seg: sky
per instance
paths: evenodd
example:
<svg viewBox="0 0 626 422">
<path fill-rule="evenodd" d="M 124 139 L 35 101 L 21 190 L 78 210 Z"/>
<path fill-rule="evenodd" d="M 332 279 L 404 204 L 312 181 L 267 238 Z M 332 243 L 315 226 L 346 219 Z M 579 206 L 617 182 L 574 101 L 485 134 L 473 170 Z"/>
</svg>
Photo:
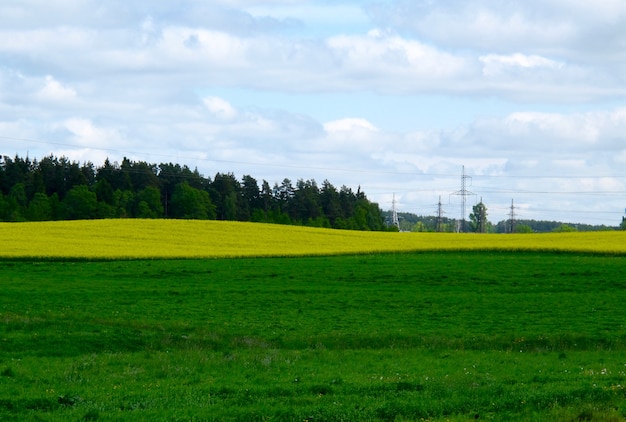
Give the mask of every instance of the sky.
<svg viewBox="0 0 626 422">
<path fill-rule="evenodd" d="M 435 216 L 440 201 L 447 218 L 462 218 L 462 179 L 465 183 L 466 215 L 479 200 L 487 206 L 488 219 L 495 223 L 508 218 L 513 203 L 516 218 L 618 226 L 626 212 L 626 3 L 622 0 L 462 0 L 268 0 L 106 0 L 2 0 L 0 12 L 0 156 L 39 158 L 52 154 L 101 166 L 105 159 L 184 164 L 210 178 L 220 171 L 280 184 L 284 178 L 309 180 L 360 189 L 383 209 Z"/>
</svg>

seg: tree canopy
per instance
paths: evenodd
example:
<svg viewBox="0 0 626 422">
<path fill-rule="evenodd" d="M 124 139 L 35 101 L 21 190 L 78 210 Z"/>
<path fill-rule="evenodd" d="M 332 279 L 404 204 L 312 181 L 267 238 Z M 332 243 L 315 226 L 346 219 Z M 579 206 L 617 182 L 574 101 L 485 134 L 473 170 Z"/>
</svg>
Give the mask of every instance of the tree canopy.
<svg viewBox="0 0 626 422">
<path fill-rule="evenodd" d="M 117 218 L 172 218 L 234 220 L 361 230 L 387 230 L 379 205 L 369 201 L 360 188 L 356 192 L 345 186 L 337 188 L 325 179 L 320 188 L 315 180 L 298 180 L 294 183 L 286 178 L 272 186 L 265 179 L 260 183 L 250 175 L 245 175 L 239 180 L 231 173 L 218 173 L 211 179 L 184 165 L 169 163 L 156 164 L 124 158 L 121 163 L 106 160 L 99 168 L 90 162 L 80 163 L 50 155 L 39 160 L 17 157 L 0 157 L 0 221 L 36 221 L 70 219 Z"/>
</svg>

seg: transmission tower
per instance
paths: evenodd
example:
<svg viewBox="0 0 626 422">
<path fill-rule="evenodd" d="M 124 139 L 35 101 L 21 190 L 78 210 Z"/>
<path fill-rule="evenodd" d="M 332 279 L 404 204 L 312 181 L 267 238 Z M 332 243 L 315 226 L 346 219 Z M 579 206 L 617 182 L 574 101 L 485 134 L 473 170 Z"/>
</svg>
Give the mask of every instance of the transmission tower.
<svg viewBox="0 0 626 422">
<path fill-rule="evenodd" d="M 461 196 L 462 200 L 462 209 L 461 213 L 462 213 L 461 219 L 460 232 L 466 232 L 466 206 L 467 196 L 475 195 L 476 194 L 466 189 L 468 179 L 471 179 L 471 176 L 466 176 L 464 165 L 462 168 L 461 186 L 461 190 L 453 193 L 451 195 Z"/>
<path fill-rule="evenodd" d="M 512 198 L 511 205 L 509 215 L 509 229 L 510 229 L 509 233 L 514 233 L 515 231 L 515 227 L 516 223 L 515 218 L 516 220 L 514 201 Z"/>
<path fill-rule="evenodd" d="M 442 232 L 443 230 L 443 213 L 444 215 L 443 206 L 441 200 L 441 196 L 439 196 L 436 227 L 436 232 Z"/>
<path fill-rule="evenodd" d="M 396 226 L 398 229 L 399 231 L 400 229 L 399 221 L 398 217 L 396 207 L 395 193 L 393 194 L 392 207 L 392 225 Z"/>
</svg>

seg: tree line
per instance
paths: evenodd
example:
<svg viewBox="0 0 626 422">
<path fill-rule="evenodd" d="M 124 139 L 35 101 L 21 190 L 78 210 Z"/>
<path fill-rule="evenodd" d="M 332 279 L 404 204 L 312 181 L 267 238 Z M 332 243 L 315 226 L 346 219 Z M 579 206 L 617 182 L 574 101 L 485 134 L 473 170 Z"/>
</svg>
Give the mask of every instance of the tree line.
<svg viewBox="0 0 626 422">
<path fill-rule="evenodd" d="M 0 221 L 34 221 L 109 218 L 168 218 L 234 220 L 359 230 L 388 230 L 378 204 L 369 201 L 360 188 L 355 192 L 349 187 L 336 188 L 326 179 L 320 187 L 314 180 L 298 180 L 295 184 L 286 177 L 282 182 L 271 185 L 265 179 L 260 183 L 250 175 L 244 175 L 240 181 L 231 173 L 218 173 L 212 178 L 206 177 L 184 165 L 169 163 L 156 164 L 124 158 L 121 163 L 106 160 L 99 168 L 90 162 L 80 163 L 51 155 L 38 160 L 5 156 L 0 158 Z"/>
<path fill-rule="evenodd" d="M 619 229 L 626 230 L 626 218 L 622 218 L 622 224 L 618 227 L 613 226 L 576 223 L 566 223 L 559 221 L 537 220 L 528 219 L 504 220 L 494 223 L 490 222 L 487 217 L 487 207 L 481 202 L 472 208 L 472 212 L 466 224 L 467 231 L 479 233 L 539 233 L 573 231 L 609 231 Z M 420 215 L 409 213 L 399 212 L 400 231 L 423 232 L 433 232 L 437 231 L 448 232 L 460 231 L 461 223 L 458 219 L 443 217 L 439 222 L 437 216 Z M 387 221 L 391 221 L 391 211 L 384 211 L 383 215 Z"/>
</svg>

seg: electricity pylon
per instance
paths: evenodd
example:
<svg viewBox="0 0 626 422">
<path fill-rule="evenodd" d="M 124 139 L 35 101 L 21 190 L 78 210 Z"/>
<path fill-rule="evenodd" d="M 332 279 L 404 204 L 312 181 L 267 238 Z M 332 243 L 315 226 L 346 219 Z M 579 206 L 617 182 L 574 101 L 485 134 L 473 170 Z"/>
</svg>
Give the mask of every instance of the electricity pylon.
<svg viewBox="0 0 626 422">
<path fill-rule="evenodd" d="M 396 207 L 395 193 L 393 194 L 392 207 L 392 225 L 396 226 L 398 229 L 399 231 L 400 229 L 399 221 L 398 217 Z"/>
<path fill-rule="evenodd" d="M 466 232 L 466 200 L 467 196 L 475 195 L 476 194 L 466 189 L 467 183 L 467 179 L 471 179 L 471 176 L 466 176 L 464 165 L 462 169 L 461 186 L 461 191 L 453 192 L 451 195 L 461 196 L 462 200 L 462 212 L 461 210 L 462 215 L 461 219 L 460 232 Z"/>
<path fill-rule="evenodd" d="M 510 233 L 514 233 L 515 231 L 515 223 L 516 225 L 515 217 L 516 219 L 515 210 L 514 201 L 512 198 L 511 205 L 509 215 L 509 225 Z"/>
<path fill-rule="evenodd" d="M 443 206 L 441 200 L 441 196 L 439 196 L 438 209 L 437 213 L 436 232 L 439 232 L 443 231 L 443 213 L 444 215 Z"/>
</svg>

